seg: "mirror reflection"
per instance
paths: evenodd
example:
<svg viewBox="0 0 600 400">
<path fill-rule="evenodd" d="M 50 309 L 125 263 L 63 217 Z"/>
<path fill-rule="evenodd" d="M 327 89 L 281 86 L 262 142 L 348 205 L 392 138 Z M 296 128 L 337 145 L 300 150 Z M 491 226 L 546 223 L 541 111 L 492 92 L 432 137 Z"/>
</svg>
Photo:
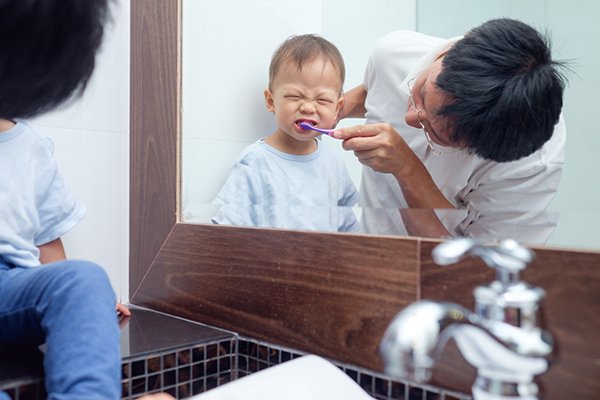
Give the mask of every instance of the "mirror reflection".
<svg viewBox="0 0 600 400">
<path fill-rule="evenodd" d="M 346 62 L 345 105 L 352 111 L 354 89 L 373 76 L 364 74 L 378 39 L 401 29 L 415 30 L 415 19 L 421 32 L 443 38 L 458 37 L 487 19 L 503 16 L 521 19 L 539 28 L 552 28 L 554 42 L 553 55 L 558 60 L 576 58 L 560 46 L 556 46 L 558 32 L 563 42 L 569 35 L 561 28 L 569 14 L 558 12 L 553 1 L 535 2 L 546 11 L 541 18 L 534 8 L 524 7 L 516 13 L 508 0 L 487 8 L 473 4 L 471 16 L 435 1 L 418 1 L 418 19 L 412 2 L 399 2 L 395 5 L 370 5 L 366 11 L 363 2 L 343 2 L 324 0 L 315 4 L 280 2 L 256 2 L 227 1 L 220 5 L 199 1 L 184 1 L 183 42 L 183 220 L 208 223 L 215 217 L 215 205 L 210 205 L 224 186 L 235 159 L 249 145 L 278 131 L 277 120 L 265 106 L 265 89 L 269 87 L 267 73 L 273 50 L 289 35 L 316 32 L 339 47 Z M 434 118 L 435 103 L 431 106 L 421 98 L 431 93 L 429 79 L 432 71 L 421 72 L 442 58 L 451 40 L 432 39 L 433 43 L 411 62 L 405 54 L 396 66 L 385 65 L 403 72 L 396 74 L 399 99 L 393 99 L 393 108 L 405 111 L 374 118 L 345 119 L 337 127 L 349 127 L 366 122 L 389 122 L 396 130 L 402 125 L 413 131 L 408 135 L 402 134 L 421 160 L 454 158 L 454 167 L 448 167 L 448 161 L 435 161 L 427 166 L 435 184 L 453 206 L 461 207 L 476 188 L 484 187 L 490 181 L 478 180 L 465 195 L 464 177 L 456 171 L 472 160 L 468 151 L 439 155 L 461 149 L 461 143 L 445 140 L 443 119 Z M 557 151 L 542 168 L 548 170 L 538 178 L 547 185 L 514 186 L 503 206 L 504 213 L 486 211 L 498 206 L 498 200 L 483 191 L 478 192 L 484 205 L 471 208 L 462 207 L 462 233 L 488 234 L 494 237 L 511 237 L 526 243 L 544 243 L 552 232 L 556 214 L 538 212 L 552 199 L 560 173 L 560 168 L 551 169 L 563 161 Z M 362 232 L 431 235 L 418 229 L 406 229 L 406 222 L 412 219 L 402 209 L 411 204 L 405 193 L 395 193 L 399 188 L 385 182 L 391 174 L 379 174 L 367 167 L 363 173 L 378 176 L 361 184 L 361 166 L 352 151 L 345 151 L 339 140 L 325 137 L 314 146 L 327 146 L 344 159 L 351 182 L 360 189 L 363 208 L 341 209 L 362 222 Z M 455 234 L 456 224 L 444 222 L 438 215 L 445 205 L 427 204 L 412 206 L 438 221 L 447 234 Z M 566 210 L 558 204 L 562 190 L 549 210 L 563 214 L 554 237 L 560 233 Z M 576 83 L 571 83 L 565 99 L 564 115 L 571 133 L 569 95 Z M 503 164 L 495 167 L 496 174 L 503 177 L 505 184 L 515 181 Z M 563 147 L 564 135 L 554 135 L 551 150 Z M 228 12 L 228 25 L 222 25 L 223 18 L 215 18 L 227 9 L 237 9 L 235 13 Z M 269 214 L 274 206 L 256 203 L 251 206 Z M 571 243 L 577 247 L 593 247 L 599 244 L 578 241 Z M 545 205 L 533 207 L 537 191 Z M 318 215 L 314 210 L 302 210 L 299 215 Z M 372 228 L 363 222 L 370 219 L 376 222 Z M 232 32 L 244 32 L 243 40 Z M 414 104 L 408 103 L 412 88 Z M 483 170 L 491 164 L 477 164 Z M 461 18 L 449 18 L 453 14 L 461 14 Z M 351 134 L 353 130 L 344 128 L 342 132 Z M 392 102 L 387 94 L 384 105 Z M 350 117 L 366 115 L 351 112 Z M 340 215 L 331 209 L 327 215 Z M 423 61 L 427 55 L 436 59 Z"/>
</svg>

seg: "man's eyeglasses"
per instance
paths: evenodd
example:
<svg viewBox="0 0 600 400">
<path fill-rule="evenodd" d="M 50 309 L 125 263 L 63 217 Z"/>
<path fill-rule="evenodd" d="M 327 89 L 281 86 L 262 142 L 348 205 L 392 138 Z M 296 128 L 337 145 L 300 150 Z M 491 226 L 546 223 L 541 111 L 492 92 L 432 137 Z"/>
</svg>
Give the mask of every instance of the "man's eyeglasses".
<svg viewBox="0 0 600 400">
<path fill-rule="evenodd" d="M 418 75 L 410 79 L 407 83 L 410 97 L 411 101 L 417 112 L 417 119 L 422 128 L 427 140 L 428 145 L 431 150 L 433 154 L 437 156 L 457 153 L 462 151 L 465 149 L 458 149 L 454 151 L 448 152 L 436 152 L 433 146 L 433 143 L 426 129 L 426 125 L 427 121 L 423 122 L 418 115 L 423 111 L 418 109 L 415 101 L 413 95 L 412 90 L 411 83 Z"/>
</svg>

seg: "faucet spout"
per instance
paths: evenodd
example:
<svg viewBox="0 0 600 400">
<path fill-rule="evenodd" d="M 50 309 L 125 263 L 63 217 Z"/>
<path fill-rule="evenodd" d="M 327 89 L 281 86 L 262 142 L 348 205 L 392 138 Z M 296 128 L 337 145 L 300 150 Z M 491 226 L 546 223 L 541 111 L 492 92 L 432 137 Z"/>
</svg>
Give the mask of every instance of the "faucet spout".
<svg viewBox="0 0 600 400">
<path fill-rule="evenodd" d="M 452 337 L 456 327 L 462 324 L 474 324 L 475 316 L 472 312 L 459 305 L 428 300 L 424 300 L 413 304 L 406 308 L 393 319 L 385 333 L 380 346 L 380 352 L 384 362 L 385 371 L 393 377 L 421 382 L 428 381 L 431 377 L 431 370 L 440 357 L 447 340 Z"/>
</svg>

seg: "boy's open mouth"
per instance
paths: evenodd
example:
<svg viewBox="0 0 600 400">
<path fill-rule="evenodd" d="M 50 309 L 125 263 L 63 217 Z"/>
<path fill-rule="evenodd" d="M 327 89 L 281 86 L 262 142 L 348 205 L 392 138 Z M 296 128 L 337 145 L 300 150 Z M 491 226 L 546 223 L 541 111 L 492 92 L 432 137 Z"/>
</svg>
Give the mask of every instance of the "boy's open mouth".
<svg viewBox="0 0 600 400">
<path fill-rule="evenodd" d="M 295 122 L 295 126 L 298 130 L 306 132 L 308 130 L 303 129 L 300 125 L 302 122 L 307 123 L 313 126 L 317 126 L 317 122 L 313 120 L 304 119 L 300 119 L 296 121 Z"/>
</svg>

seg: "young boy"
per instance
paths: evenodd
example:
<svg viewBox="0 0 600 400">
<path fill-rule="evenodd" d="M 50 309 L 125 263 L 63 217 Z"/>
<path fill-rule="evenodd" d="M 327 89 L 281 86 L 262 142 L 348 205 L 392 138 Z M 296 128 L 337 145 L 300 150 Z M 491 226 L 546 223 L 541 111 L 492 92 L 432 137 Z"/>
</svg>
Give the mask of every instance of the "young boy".
<svg viewBox="0 0 600 400">
<path fill-rule="evenodd" d="M 304 129 L 299 125 L 304 122 L 318 128 L 329 129 L 333 127 L 337 115 L 343 103 L 342 89 L 345 76 L 344 61 L 338 49 L 331 43 L 316 35 L 308 34 L 289 38 L 280 45 L 273 55 L 269 71 L 269 88 L 264 91 L 267 110 L 274 113 L 278 127 L 275 133 L 252 144 L 238 156 L 225 184 L 213 203 L 223 204 L 213 219 L 213 223 L 248 226 L 342 232 L 358 232 L 359 224 L 350 207 L 357 204 L 359 196 L 339 155 L 316 139 L 321 133 Z"/>
</svg>

